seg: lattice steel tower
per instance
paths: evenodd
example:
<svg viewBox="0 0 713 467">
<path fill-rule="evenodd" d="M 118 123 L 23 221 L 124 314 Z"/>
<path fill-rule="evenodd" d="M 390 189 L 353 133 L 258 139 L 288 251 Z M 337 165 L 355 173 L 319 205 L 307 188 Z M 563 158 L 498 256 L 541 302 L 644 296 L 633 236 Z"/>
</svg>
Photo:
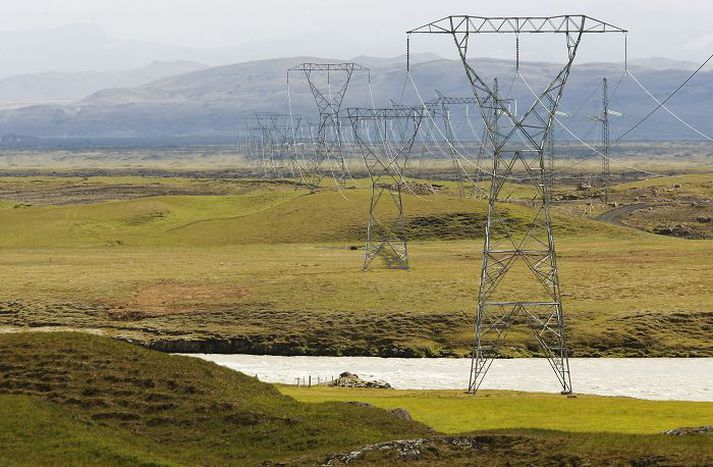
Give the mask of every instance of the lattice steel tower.
<svg viewBox="0 0 713 467">
<path fill-rule="evenodd" d="M 360 108 L 350 108 L 346 109 L 354 134 L 355 141 L 362 155 L 371 180 L 371 196 L 363 271 L 368 270 L 375 259 L 382 258 L 387 268 L 394 269 L 409 269 L 407 242 L 402 193 L 406 187 L 403 171 L 425 112 L 422 107 L 393 107 L 380 109 Z"/>
<path fill-rule="evenodd" d="M 303 63 L 287 70 L 288 86 L 290 72 L 301 71 L 303 72 L 318 108 L 319 114 L 319 119 L 314 152 L 307 162 L 303 176 L 303 181 L 312 189 L 316 189 L 326 175 L 323 163 L 332 164 L 330 170 L 335 176 L 337 183 L 344 184 L 349 175 L 348 168 L 343 155 L 342 146 L 342 131 L 339 117 L 339 113 L 354 72 L 365 72 L 370 75 L 370 71 L 367 67 L 354 63 Z M 335 92 L 331 92 L 335 73 L 337 77 L 335 87 Z M 321 75 L 326 79 L 318 80 L 316 75 Z"/>
<path fill-rule="evenodd" d="M 253 140 L 255 144 L 261 170 L 266 178 L 299 177 L 302 170 L 296 155 L 294 134 L 300 127 L 302 120 L 302 116 L 267 112 L 256 112 L 253 117 L 253 123 L 250 127 L 253 134 Z"/>
<path fill-rule="evenodd" d="M 609 132 L 609 108 L 608 85 L 607 78 L 602 78 L 602 113 L 594 117 L 601 125 L 601 137 L 600 148 L 602 167 L 601 176 L 601 180 L 603 192 L 602 197 L 603 201 L 607 203 L 609 199 L 610 169 L 609 150 L 610 143 Z"/>
<path fill-rule="evenodd" d="M 448 97 L 437 91 L 438 98 L 431 102 L 441 107 L 440 112 L 442 116 L 444 128 L 444 134 L 446 141 L 446 146 L 451 157 L 453 168 L 457 178 L 459 198 L 474 197 L 482 198 L 487 194 L 485 190 L 479 186 L 471 176 L 460 160 L 461 155 L 453 144 L 454 138 L 454 133 L 451 116 L 450 106 L 457 105 L 469 105 L 478 104 L 476 97 Z M 477 148 L 476 168 L 480 168 L 484 147 L 484 140 Z"/>
<path fill-rule="evenodd" d="M 555 246 L 549 209 L 551 190 L 545 153 L 557 106 L 560 100 L 581 40 L 585 33 L 626 32 L 620 28 L 585 16 L 577 15 L 548 17 L 496 17 L 450 16 L 415 29 L 407 33 L 448 34 L 453 38 L 473 92 L 479 102 L 484 123 L 487 127 L 493 150 L 493 163 L 476 319 L 474 348 L 469 383 L 469 392 L 476 393 L 494 359 L 500 355 L 500 347 L 509 329 L 516 324 L 524 324 L 532 330 L 557 377 L 563 393 L 571 393 L 572 389 L 565 333 L 565 324 L 560 295 Z M 515 115 L 503 102 L 468 59 L 469 40 L 472 34 L 502 34 L 549 33 L 561 34 L 566 38 L 567 60 L 556 76 L 537 97 L 523 115 Z M 520 230 L 515 230 L 511 219 L 499 201 L 504 186 L 514 183 L 529 183 L 536 192 L 530 216 Z M 496 117 L 490 122 L 484 112 L 484 103 L 489 97 L 496 106 Z"/>
</svg>

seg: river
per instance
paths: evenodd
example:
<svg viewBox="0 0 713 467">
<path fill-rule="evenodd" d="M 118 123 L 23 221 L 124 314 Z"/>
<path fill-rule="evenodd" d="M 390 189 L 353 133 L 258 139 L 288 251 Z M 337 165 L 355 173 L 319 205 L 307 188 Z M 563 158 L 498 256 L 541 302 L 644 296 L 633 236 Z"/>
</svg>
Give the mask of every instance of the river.
<svg viewBox="0 0 713 467">
<path fill-rule="evenodd" d="M 440 358 L 418 359 L 364 357 L 297 357 L 209 354 L 189 354 L 259 378 L 264 382 L 296 384 L 296 378 L 306 378 L 311 374 L 313 382 L 338 376 L 340 372 L 348 371 L 370 380 L 375 379 L 384 380 L 397 389 L 464 389 L 467 385 L 470 360 Z M 570 360 L 573 389 L 575 393 L 630 397 L 657 400 L 680 400 L 713 402 L 713 358 L 694 358 L 686 359 L 664 358 L 575 358 Z M 555 375 L 545 359 L 495 360 L 481 388 L 549 392 L 560 391 Z"/>
</svg>

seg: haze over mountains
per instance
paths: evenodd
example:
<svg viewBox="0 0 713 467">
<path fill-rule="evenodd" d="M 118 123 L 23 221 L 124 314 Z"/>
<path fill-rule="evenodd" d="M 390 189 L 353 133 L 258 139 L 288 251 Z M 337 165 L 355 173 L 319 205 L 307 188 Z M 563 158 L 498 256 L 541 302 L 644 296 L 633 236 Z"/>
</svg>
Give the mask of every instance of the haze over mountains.
<svg viewBox="0 0 713 467">
<path fill-rule="evenodd" d="M 188 61 L 167 62 L 163 61 L 156 61 L 146 66 L 134 69 L 111 71 L 51 72 L 24 74 L 0 79 L 0 108 L 22 107 L 33 104 L 54 103 L 81 99 L 99 90 L 109 88 L 121 88 L 137 86 L 167 77 L 207 68 L 207 65 Z"/>
<path fill-rule="evenodd" d="M 135 141 L 144 139 L 221 140 L 237 139 L 239 130 L 255 111 L 288 112 L 287 68 L 303 62 L 341 61 L 317 57 L 291 57 L 210 67 L 193 62 L 156 62 L 144 67 L 122 71 L 100 72 L 27 74 L 0 80 L 0 134 L 52 139 L 125 139 Z M 601 112 L 601 77 L 610 79 L 610 91 L 616 90 L 610 106 L 624 115 L 611 121 L 613 138 L 656 105 L 630 78 L 624 78 L 617 87 L 623 71 L 622 64 L 606 63 L 575 64 L 560 109 L 571 116 L 563 118 L 564 123 L 582 137 L 590 140 L 596 136 L 596 126 L 590 117 Z M 355 73 L 344 106 L 371 106 L 371 93 L 378 106 L 388 106 L 391 99 L 418 105 L 419 97 L 405 75 L 404 58 L 357 57 L 353 60 L 371 68 L 370 83 L 365 74 Z M 434 98 L 436 89 L 450 96 L 471 96 L 461 62 L 428 54 L 412 56 L 413 78 L 423 100 Z M 713 93 L 709 85 L 713 72 L 704 70 L 670 102 L 670 108 L 705 133 L 713 133 L 713 121 L 710 117 Z M 656 96 L 664 98 L 698 66 L 694 63 L 657 58 L 631 62 L 632 73 Z M 507 89 L 521 109 L 534 100 L 524 82 L 514 79 L 512 60 L 482 59 L 476 63 L 487 78 L 499 77 L 501 90 Z M 655 139 L 668 140 L 701 138 L 660 110 L 656 116 L 631 135 L 630 139 Z M 290 77 L 289 96 L 293 112 L 313 121 L 317 118 L 316 107 L 303 75 L 294 72 Z M 560 69 L 558 65 L 540 62 L 522 62 L 520 71 L 529 84 L 538 89 Z"/>
</svg>

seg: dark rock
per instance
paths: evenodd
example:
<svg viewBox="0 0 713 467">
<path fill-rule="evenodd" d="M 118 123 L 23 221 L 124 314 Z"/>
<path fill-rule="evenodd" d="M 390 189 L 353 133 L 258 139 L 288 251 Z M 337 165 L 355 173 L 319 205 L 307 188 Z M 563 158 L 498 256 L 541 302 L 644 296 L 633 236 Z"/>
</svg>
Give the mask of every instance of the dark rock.
<svg viewBox="0 0 713 467">
<path fill-rule="evenodd" d="M 409 412 L 406 410 L 402 408 L 397 408 L 392 410 L 391 409 L 390 413 L 397 418 L 408 421 L 414 420 L 413 419 Z"/>
<path fill-rule="evenodd" d="M 713 425 L 706 425 L 708 426 L 692 427 L 684 427 L 668 430 L 664 432 L 664 434 L 674 436 L 699 435 L 713 435 Z"/>
<path fill-rule="evenodd" d="M 371 408 L 375 408 L 375 406 L 371 404 L 363 402 L 357 401 L 349 401 L 348 404 L 360 407 Z"/>
<path fill-rule="evenodd" d="M 691 227 L 684 223 L 671 226 L 658 226 L 654 227 L 652 231 L 657 234 L 672 236 L 681 238 L 692 239 L 700 239 L 705 238 L 705 236 Z"/>
</svg>

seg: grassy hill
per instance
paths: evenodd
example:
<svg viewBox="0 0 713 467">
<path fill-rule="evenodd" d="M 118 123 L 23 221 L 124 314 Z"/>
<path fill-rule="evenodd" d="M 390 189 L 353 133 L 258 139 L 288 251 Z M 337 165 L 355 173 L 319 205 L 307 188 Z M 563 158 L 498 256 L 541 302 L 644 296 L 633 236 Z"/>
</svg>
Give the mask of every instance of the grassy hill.
<svg viewBox="0 0 713 467">
<path fill-rule="evenodd" d="M 335 450 L 388 439 L 428 435 L 428 430 L 421 424 L 398 419 L 384 410 L 364 408 L 342 403 L 304 404 L 281 394 L 272 386 L 245 375 L 192 358 L 171 356 L 104 338 L 78 333 L 31 333 L 14 335 L 0 335 L 0 422 L 0 463 L 7 465 L 53 464 L 232 465 L 257 464 L 266 459 L 276 460 L 304 455 L 323 455 Z"/>
<path fill-rule="evenodd" d="M 219 195 L 151 196 L 142 198 L 110 200 L 93 204 L 28 205 L 20 200 L 5 203 L 7 209 L 0 209 L 0 247 L 34 248 L 57 247 L 91 247 L 107 245 L 158 246 L 212 246 L 261 243 L 268 244 L 334 242 L 364 242 L 370 195 L 366 188 L 349 189 L 342 193 L 329 189 L 313 194 L 291 184 L 275 185 L 264 183 L 240 190 L 231 186 L 232 194 Z M 413 240 L 445 240 L 481 238 L 484 230 L 487 203 L 482 200 L 456 198 L 453 187 L 446 186 L 443 195 L 404 194 L 404 200 L 408 237 Z M 586 219 L 559 217 L 555 219 L 559 235 L 608 234 L 627 235 L 628 231 Z M 529 207 L 509 202 L 503 207 L 510 220 L 510 228 L 516 232 L 524 229 Z M 384 202 L 383 215 L 392 217 L 396 212 Z"/>
</svg>

